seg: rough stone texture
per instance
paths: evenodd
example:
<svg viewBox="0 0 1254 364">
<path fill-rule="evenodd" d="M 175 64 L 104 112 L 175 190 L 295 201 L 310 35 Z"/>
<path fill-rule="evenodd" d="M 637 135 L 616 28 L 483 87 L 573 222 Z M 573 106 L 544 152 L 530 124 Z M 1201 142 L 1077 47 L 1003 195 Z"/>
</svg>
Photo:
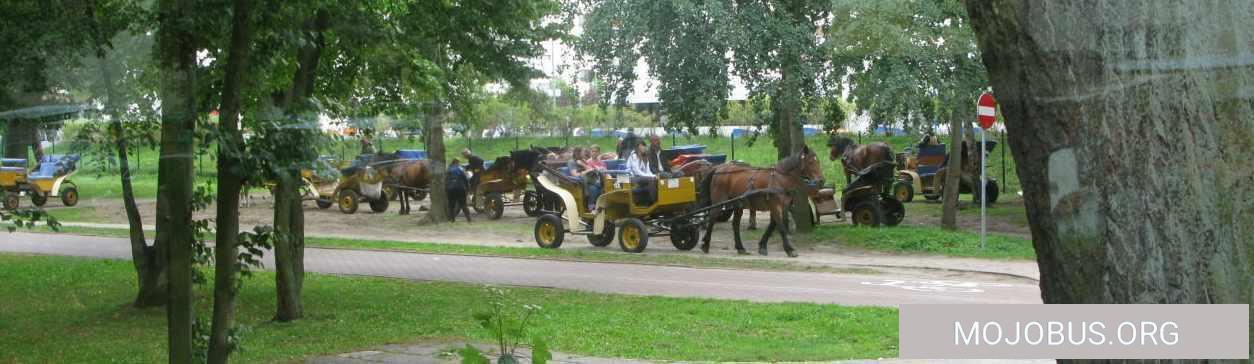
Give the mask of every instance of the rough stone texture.
<svg viewBox="0 0 1254 364">
<path fill-rule="evenodd" d="M 1042 294 L 1046 303 L 1249 303 L 1253 297 L 1250 265 L 1254 251 L 1254 178 L 1250 162 L 1254 151 L 1254 3 L 1247 0 L 1209 1 L 1089 1 L 969 0 L 967 4 L 994 89 L 1007 122 L 1010 146 L 1017 162 L 1041 271 Z"/>
</svg>

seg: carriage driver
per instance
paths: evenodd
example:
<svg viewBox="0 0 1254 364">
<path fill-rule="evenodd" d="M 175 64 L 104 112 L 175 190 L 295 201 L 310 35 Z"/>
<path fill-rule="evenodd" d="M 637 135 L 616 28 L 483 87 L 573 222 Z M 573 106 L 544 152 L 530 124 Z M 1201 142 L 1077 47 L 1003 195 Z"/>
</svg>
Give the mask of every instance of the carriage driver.
<svg viewBox="0 0 1254 364">
<path fill-rule="evenodd" d="M 651 205 L 656 198 L 656 184 L 657 176 L 650 169 L 646 144 L 643 140 L 636 140 L 635 149 L 627 159 L 627 163 L 628 171 L 632 177 L 631 182 L 634 187 L 632 193 L 636 200 L 636 203 L 642 205 Z"/>
</svg>

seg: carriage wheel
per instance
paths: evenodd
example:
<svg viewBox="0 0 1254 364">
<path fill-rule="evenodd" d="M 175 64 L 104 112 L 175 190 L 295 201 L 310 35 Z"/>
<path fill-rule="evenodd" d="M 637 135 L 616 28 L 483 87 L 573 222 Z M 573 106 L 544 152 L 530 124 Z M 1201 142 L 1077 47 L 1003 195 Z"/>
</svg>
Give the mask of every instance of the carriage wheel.
<svg viewBox="0 0 1254 364">
<path fill-rule="evenodd" d="M 44 206 L 48 200 L 48 195 L 38 192 L 32 192 L 30 196 L 32 202 L 35 206 L 40 207 Z"/>
<path fill-rule="evenodd" d="M 637 253 L 643 252 L 647 245 L 649 236 L 647 226 L 641 220 L 634 218 L 628 218 L 623 220 L 623 224 L 620 228 L 619 233 L 619 244 L 621 249 L 626 252 Z"/>
<path fill-rule="evenodd" d="M 904 204 L 897 200 L 891 198 L 881 199 L 881 206 L 884 218 L 884 224 L 888 226 L 897 226 L 904 220 L 905 212 Z"/>
<path fill-rule="evenodd" d="M 493 220 L 500 219 L 503 214 L 504 202 L 501 194 L 493 192 L 488 194 L 485 199 L 485 210 L 489 213 L 488 217 Z"/>
<path fill-rule="evenodd" d="M 358 203 L 360 196 L 357 192 L 349 189 L 345 189 L 340 191 L 337 195 L 337 200 L 340 211 L 346 214 L 354 214 L 358 208 Z"/>
<path fill-rule="evenodd" d="M 427 196 L 427 192 L 425 191 L 416 191 L 410 194 L 410 196 L 412 196 L 414 201 L 420 201 L 424 200 Z"/>
<path fill-rule="evenodd" d="M 675 248 L 682 251 L 687 251 L 692 249 L 697 246 L 699 239 L 699 230 L 696 226 L 680 223 L 676 223 L 671 226 L 671 231 L 670 240 Z"/>
<path fill-rule="evenodd" d="M 330 208 L 333 204 L 331 200 L 319 198 L 314 201 L 319 209 L 326 209 Z"/>
<path fill-rule="evenodd" d="M 380 199 L 372 200 L 369 203 L 371 210 L 376 213 L 381 213 L 387 211 L 389 204 L 389 200 L 384 195 Z"/>
<path fill-rule="evenodd" d="M 534 217 L 540 215 L 540 202 L 537 193 L 531 191 L 527 191 L 524 193 L 523 204 L 523 209 L 526 215 L 530 217 Z"/>
<path fill-rule="evenodd" d="M 613 241 L 614 236 L 614 226 L 612 222 L 607 220 L 604 224 L 604 226 L 600 234 L 591 234 L 586 236 L 590 244 L 596 247 L 604 247 L 608 245 Z"/>
<path fill-rule="evenodd" d="M 9 191 L 4 193 L 4 197 L 3 208 L 9 210 L 13 210 L 18 208 L 20 204 L 20 200 L 17 192 L 13 191 Z"/>
<path fill-rule="evenodd" d="M 561 218 L 556 215 L 551 214 L 547 214 L 540 217 L 537 221 L 534 230 L 534 236 L 537 243 L 541 248 L 555 249 L 560 247 L 563 241 L 565 232 L 562 226 Z"/>
<path fill-rule="evenodd" d="M 867 200 L 857 204 L 851 211 L 852 217 L 852 222 L 856 225 L 878 227 L 884 219 L 884 215 L 880 205 L 876 200 Z"/>
<path fill-rule="evenodd" d="M 474 210 L 476 214 L 481 214 L 489 210 L 484 207 L 485 201 L 481 193 L 476 192 L 471 196 L 470 201 L 470 205 Z"/>
<path fill-rule="evenodd" d="M 913 199 L 914 193 L 912 184 L 910 182 L 903 180 L 899 180 L 894 184 L 893 189 L 893 195 L 898 201 L 903 202 L 911 202 Z"/>
<path fill-rule="evenodd" d="M 80 196 L 75 185 L 71 184 L 68 187 L 64 188 L 60 194 L 64 206 L 71 207 L 75 206 L 79 201 Z"/>
</svg>

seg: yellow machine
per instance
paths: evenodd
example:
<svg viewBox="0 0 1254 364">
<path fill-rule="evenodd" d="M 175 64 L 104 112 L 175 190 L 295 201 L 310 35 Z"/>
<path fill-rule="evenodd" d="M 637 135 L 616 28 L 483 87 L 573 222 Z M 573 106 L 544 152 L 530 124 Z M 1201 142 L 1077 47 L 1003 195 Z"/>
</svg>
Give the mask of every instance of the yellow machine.
<svg viewBox="0 0 1254 364">
<path fill-rule="evenodd" d="M 77 155 L 50 155 L 44 157 L 35 169 L 28 169 L 26 159 L 0 159 L 0 187 L 4 192 L 3 208 L 8 209 L 17 209 L 20 204 L 20 195 L 29 195 L 33 204 L 37 206 L 44 206 L 50 197 L 59 197 L 65 206 L 75 206 L 79 199 L 77 186 L 68 179 L 77 171 L 76 165 L 79 158 Z"/>
<path fill-rule="evenodd" d="M 696 207 L 697 193 L 693 177 L 661 178 L 656 179 L 656 197 L 651 201 L 642 201 L 627 175 L 604 175 L 599 178 L 603 192 L 598 196 L 591 210 L 586 202 L 584 180 L 564 176 L 556 170 L 547 169 L 536 178 L 538 182 L 561 199 L 565 208 L 562 212 L 546 212 L 537 220 L 534 233 L 538 245 L 545 248 L 559 248 L 566 233 L 587 236 L 590 243 L 598 247 L 607 245 L 614 239 L 614 227 L 618 226 L 618 242 L 622 250 L 635 253 L 642 252 L 646 247 L 650 236 L 669 236 L 673 245 L 679 250 L 689 250 L 697 245 L 699 232 L 698 226 L 705 216 L 690 212 Z"/>
</svg>

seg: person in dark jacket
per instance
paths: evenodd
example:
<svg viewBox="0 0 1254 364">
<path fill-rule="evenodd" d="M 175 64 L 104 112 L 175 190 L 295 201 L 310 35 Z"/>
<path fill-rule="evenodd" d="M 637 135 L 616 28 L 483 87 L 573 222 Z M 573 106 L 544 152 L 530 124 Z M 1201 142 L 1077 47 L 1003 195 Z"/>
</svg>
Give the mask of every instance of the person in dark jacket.
<svg viewBox="0 0 1254 364">
<path fill-rule="evenodd" d="M 456 220 L 457 213 L 464 213 L 467 222 L 471 222 L 470 212 L 466 202 L 466 196 L 469 186 L 469 182 L 465 172 L 462 168 L 459 160 L 453 159 L 450 163 L 446 177 L 445 191 L 448 199 L 448 213 L 451 222 Z"/>
<path fill-rule="evenodd" d="M 480 176 L 485 169 L 485 163 L 483 159 L 472 152 L 468 147 L 462 150 L 462 155 L 466 160 L 467 162 L 464 170 L 471 173 L 469 186 L 472 190 L 477 187 Z"/>
</svg>

